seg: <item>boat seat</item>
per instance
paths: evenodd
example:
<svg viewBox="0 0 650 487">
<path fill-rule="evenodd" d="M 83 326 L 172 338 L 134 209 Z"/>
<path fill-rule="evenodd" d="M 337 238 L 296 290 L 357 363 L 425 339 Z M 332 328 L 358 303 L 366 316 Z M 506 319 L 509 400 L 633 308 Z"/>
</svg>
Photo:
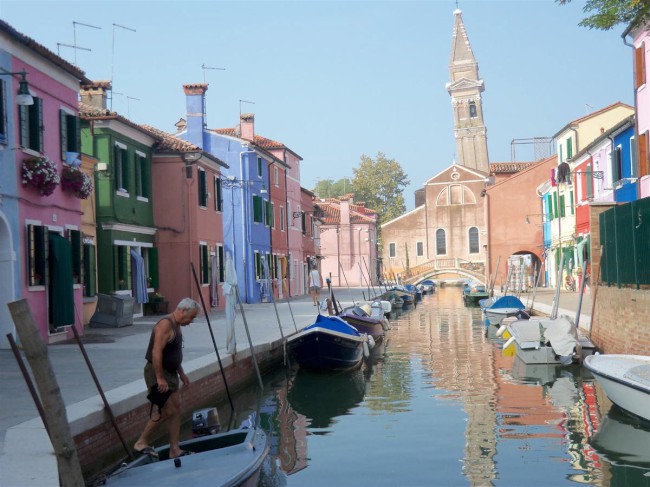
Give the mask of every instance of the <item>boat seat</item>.
<svg viewBox="0 0 650 487">
<path fill-rule="evenodd" d="M 623 376 L 628 379 L 636 382 L 645 386 L 646 387 L 650 387 L 650 365 L 646 364 L 642 364 L 631 368 Z"/>
</svg>

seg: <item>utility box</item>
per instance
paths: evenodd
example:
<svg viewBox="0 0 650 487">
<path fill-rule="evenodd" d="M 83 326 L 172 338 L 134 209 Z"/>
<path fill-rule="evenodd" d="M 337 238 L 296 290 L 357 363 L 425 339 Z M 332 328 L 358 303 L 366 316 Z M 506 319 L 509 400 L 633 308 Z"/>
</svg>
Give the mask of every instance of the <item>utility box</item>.
<svg viewBox="0 0 650 487">
<path fill-rule="evenodd" d="M 98 293 L 98 300 L 96 310 L 91 319 L 89 325 L 93 327 L 103 328 L 108 327 L 120 327 L 133 325 L 133 316 L 135 299 L 131 296 L 114 294 L 111 295 Z"/>
</svg>

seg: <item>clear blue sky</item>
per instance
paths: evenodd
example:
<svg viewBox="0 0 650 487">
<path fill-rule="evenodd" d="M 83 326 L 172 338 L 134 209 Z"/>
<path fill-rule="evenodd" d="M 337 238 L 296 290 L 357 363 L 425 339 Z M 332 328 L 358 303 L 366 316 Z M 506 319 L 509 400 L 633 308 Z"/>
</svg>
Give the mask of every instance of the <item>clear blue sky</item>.
<svg viewBox="0 0 650 487">
<path fill-rule="evenodd" d="M 318 179 L 351 177 L 362 153 L 374 157 L 379 151 L 399 161 L 412 182 L 404 193 L 408 210 L 414 207 L 413 191 L 453 161 L 455 148 L 450 98 L 446 90 L 455 1 L 165 1 L 60 1 L 0 0 L 0 18 L 57 53 L 57 43 L 73 44 L 73 21 L 98 26 L 103 30 L 76 26 L 76 44 L 93 51 L 78 50 L 76 63 L 92 79 L 110 79 L 112 70 L 115 93 L 113 109 L 135 121 L 173 133 L 174 123 L 186 113 L 182 84 L 208 81 L 207 121 L 210 128 L 233 127 L 239 122 L 240 98 L 256 104 L 241 104 L 242 112 L 255 112 L 256 133 L 282 142 L 303 157 L 301 177 L 303 187 L 313 188 Z M 561 7 L 550 0 L 460 1 L 459 5 L 485 87 L 484 106 L 491 163 L 511 161 L 511 140 L 553 135 L 568 122 L 619 100 L 633 105 L 631 49 L 622 43 L 623 25 L 607 33 L 579 27 L 584 1 Z M 59 55 L 74 63 L 74 50 L 61 45 Z M 532 153 L 517 149 L 517 160 L 532 160 Z M 113 28 L 114 22 L 137 31 Z M 227 70 L 202 70 L 203 65 Z"/>
</svg>

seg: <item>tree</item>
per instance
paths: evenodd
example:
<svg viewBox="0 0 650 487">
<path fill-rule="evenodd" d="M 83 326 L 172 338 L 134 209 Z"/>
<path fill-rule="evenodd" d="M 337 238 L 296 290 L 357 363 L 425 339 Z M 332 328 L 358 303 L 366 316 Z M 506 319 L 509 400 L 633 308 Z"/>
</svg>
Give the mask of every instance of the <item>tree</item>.
<svg viewBox="0 0 650 487">
<path fill-rule="evenodd" d="M 403 196 L 403 190 L 410 183 L 400 164 L 396 160 L 387 158 L 383 153 L 379 152 L 375 159 L 365 155 L 361 156 L 360 167 L 353 169 L 354 175 L 353 182 L 355 202 L 364 202 L 365 206 L 377 212 L 379 224 L 389 221 L 403 214 L 406 209 Z"/>
<path fill-rule="evenodd" d="M 312 191 L 320 198 L 338 198 L 354 192 L 352 181 L 348 176 L 335 181 L 331 179 L 319 180 L 316 186 Z"/>
<path fill-rule="evenodd" d="M 587 14 L 593 13 L 582 20 L 579 25 L 590 29 L 609 30 L 621 23 L 629 25 L 632 29 L 643 25 L 650 21 L 650 0 L 587 0 L 583 8 L 583 12 Z M 555 0 L 560 5 L 566 5 L 574 0 Z"/>
</svg>

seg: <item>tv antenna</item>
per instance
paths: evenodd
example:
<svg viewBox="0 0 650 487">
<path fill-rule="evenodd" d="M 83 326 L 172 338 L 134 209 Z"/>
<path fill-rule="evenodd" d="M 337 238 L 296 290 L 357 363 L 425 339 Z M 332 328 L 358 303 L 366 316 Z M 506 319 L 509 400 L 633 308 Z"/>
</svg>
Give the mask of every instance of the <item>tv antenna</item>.
<svg viewBox="0 0 650 487">
<path fill-rule="evenodd" d="M 60 47 L 68 47 L 73 49 L 74 51 L 74 65 L 77 66 L 76 54 L 77 50 L 80 50 L 91 51 L 91 49 L 82 47 L 76 45 L 76 43 L 73 45 L 62 43 L 58 43 L 57 41 L 57 54 L 60 58 Z"/>
<path fill-rule="evenodd" d="M 113 95 L 119 95 L 124 96 L 127 100 L 127 118 L 130 119 L 130 100 L 142 101 L 138 98 L 134 97 L 122 93 L 114 92 L 113 90 Z"/>
<path fill-rule="evenodd" d="M 242 110 L 241 107 L 242 103 L 255 104 L 255 102 L 239 99 L 239 114 L 241 119 Z"/>
<path fill-rule="evenodd" d="M 74 55 L 75 53 L 74 61 L 75 67 L 77 64 L 76 51 L 77 47 L 76 36 L 76 26 L 78 25 L 95 29 L 100 30 L 101 30 L 101 27 L 75 21 L 73 21 L 73 44 L 75 47 Z M 89 52 L 90 50 L 91 49 L 87 49 Z M 80 48 L 85 50 L 87 50 L 83 48 L 82 48 Z"/>
<path fill-rule="evenodd" d="M 220 70 L 224 71 L 226 70 L 225 68 L 215 67 L 205 66 L 207 65 L 203 64 L 201 66 L 203 74 L 203 82 L 206 83 L 206 76 L 205 71 L 208 70 Z"/>
<path fill-rule="evenodd" d="M 119 24 L 113 23 L 112 36 L 111 59 L 111 75 L 110 79 L 112 88 L 114 85 L 114 61 L 115 39 L 115 29 L 116 27 L 136 33 L 136 30 Z M 111 99 L 111 110 L 112 108 L 112 97 Z"/>
</svg>

